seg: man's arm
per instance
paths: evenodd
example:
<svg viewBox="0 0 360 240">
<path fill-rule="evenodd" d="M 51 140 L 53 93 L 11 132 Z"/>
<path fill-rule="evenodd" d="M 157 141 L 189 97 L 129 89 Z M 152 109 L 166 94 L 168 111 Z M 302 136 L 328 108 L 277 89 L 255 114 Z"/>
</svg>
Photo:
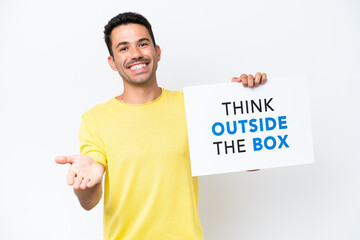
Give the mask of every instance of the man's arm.
<svg viewBox="0 0 360 240">
<path fill-rule="evenodd" d="M 81 206 L 86 210 L 88 211 L 95 207 L 98 203 L 100 200 L 102 196 L 102 182 L 100 182 L 93 187 L 91 188 L 86 188 L 85 190 L 79 189 L 75 189 L 74 187 L 74 191 L 77 196 Z"/>
<path fill-rule="evenodd" d="M 87 210 L 90 210 L 97 205 L 101 198 L 102 194 L 102 180 L 105 168 L 103 165 L 95 161 L 89 156 L 85 155 L 77 154 L 79 155 L 61 156 L 55 157 L 55 162 L 59 164 L 65 164 L 69 163 L 71 165 L 69 169 L 67 177 L 67 181 L 68 185 L 73 186 L 75 194 L 76 194 L 82 207 Z"/>
</svg>

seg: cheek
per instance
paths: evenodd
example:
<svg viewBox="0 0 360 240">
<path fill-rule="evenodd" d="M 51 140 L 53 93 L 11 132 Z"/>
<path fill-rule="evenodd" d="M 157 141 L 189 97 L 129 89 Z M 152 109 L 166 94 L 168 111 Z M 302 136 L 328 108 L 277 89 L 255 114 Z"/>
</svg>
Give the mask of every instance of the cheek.
<svg viewBox="0 0 360 240">
<path fill-rule="evenodd" d="M 122 56 L 123 57 L 116 57 L 115 59 L 117 68 L 119 69 L 123 69 L 126 63 L 126 58 Z"/>
</svg>

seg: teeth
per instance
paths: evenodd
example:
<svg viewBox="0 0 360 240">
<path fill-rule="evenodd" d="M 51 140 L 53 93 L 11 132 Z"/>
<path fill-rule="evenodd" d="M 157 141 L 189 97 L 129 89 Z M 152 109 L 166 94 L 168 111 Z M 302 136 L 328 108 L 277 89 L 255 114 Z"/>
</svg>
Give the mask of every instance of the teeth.
<svg viewBox="0 0 360 240">
<path fill-rule="evenodd" d="M 146 64 L 137 64 L 139 65 L 134 65 L 129 68 L 132 70 L 137 70 L 142 68 L 146 66 Z"/>
</svg>

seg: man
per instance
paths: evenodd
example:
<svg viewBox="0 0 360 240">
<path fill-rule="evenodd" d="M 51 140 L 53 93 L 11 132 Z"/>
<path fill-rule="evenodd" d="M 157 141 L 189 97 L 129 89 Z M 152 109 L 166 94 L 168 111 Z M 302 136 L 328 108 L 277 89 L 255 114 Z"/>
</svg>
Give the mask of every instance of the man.
<svg viewBox="0 0 360 240">
<path fill-rule="evenodd" d="M 97 105 L 83 115 L 79 133 L 81 144 L 81 155 L 57 156 L 55 161 L 60 164 L 71 164 L 67 177 L 68 184 L 72 186 L 83 208 L 90 211 L 102 197 L 102 179 L 105 171 L 104 212 L 104 239 L 187 239 L 204 239 L 198 214 L 198 179 L 191 175 L 183 93 L 177 91 L 170 91 L 159 87 L 157 83 L 156 72 L 161 56 L 161 49 L 155 42 L 150 23 L 143 16 L 133 13 L 122 13 L 110 20 L 105 27 L 105 40 L 110 54 L 108 61 L 111 68 L 119 73 L 123 80 L 124 89 L 123 93 L 104 104 Z M 233 82 L 242 82 L 244 86 L 254 87 L 265 83 L 267 75 L 258 73 L 254 76 L 244 74 L 239 78 L 232 78 Z"/>
</svg>

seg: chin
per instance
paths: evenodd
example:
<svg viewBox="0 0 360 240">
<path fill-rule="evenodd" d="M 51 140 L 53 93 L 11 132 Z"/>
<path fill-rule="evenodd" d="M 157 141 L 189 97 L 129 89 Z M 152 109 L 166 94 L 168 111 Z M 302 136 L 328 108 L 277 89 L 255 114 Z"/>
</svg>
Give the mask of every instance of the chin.
<svg viewBox="0 0 360 240">
<path fill-rule="evenodd" d="M 130 80 L 127 82 L 133 85 L 145 85 L 149 83 L 150 81 L 150 79 L 146 79 L 142 80 Z"/>
</svg>

